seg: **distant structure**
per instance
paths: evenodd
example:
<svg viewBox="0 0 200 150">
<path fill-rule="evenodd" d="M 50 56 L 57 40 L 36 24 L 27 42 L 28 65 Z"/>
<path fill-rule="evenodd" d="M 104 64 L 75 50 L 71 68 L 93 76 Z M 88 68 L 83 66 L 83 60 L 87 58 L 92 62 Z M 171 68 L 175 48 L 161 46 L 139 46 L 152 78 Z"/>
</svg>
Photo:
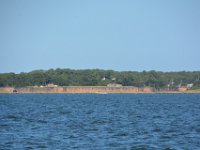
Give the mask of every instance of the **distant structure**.
<svg viewBox="0 0 200 150">
<path fill-rule="evenodd" d="M 112 83 L 110 83 L 106 86 L 109 87 L 122 87 L 122 84 Z"/>
<path fill-rule="evenodd" d="M 111 80 L 114 81 L 117 79 L 114 77 L 113 76 Z"/>
<path fill-rule="evenodd" d="M 102 81 L 105 81 L 107 79 L 104 77 L 103 76 Z"/>
<path fill-rule="evenodd" d="M 49 84 L 47 84 L 46 87 L 57 87 L 59 86 L 52 83 Z"/>
<path fill-rule="evenodd" d="M 184 85 L 182 85 L 182 79 L 180 83 L 177 87 L 177 89 L 179 92 L 183 92 L 187 91 L 187 90 L 192 88 L 193 87 L 193 83 L 188 84 Z"/>
<path fill-rule="evenodd" d="M 169 82 L 169 84 L 167 84 L 168 91 L 170 91 L 174 90 L 175 86 L 174 88 L 174 80 L 172 78 Z"/>
<path fill-rule="evenodd" d="M 187 84 L 187 88 L 189 89 L 193 87 L 193 83 L 189 83 L 191 84 Z"/>
</svg>

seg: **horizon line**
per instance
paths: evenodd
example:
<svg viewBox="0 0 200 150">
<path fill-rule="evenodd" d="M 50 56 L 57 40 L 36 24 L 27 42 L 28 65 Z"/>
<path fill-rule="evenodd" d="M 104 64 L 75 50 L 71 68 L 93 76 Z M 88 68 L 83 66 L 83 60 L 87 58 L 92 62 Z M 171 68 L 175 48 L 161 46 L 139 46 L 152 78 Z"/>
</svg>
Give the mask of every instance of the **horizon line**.
<svg viewBox="0 0 200 150">
<path fill-rule="evenodd" d="M 35 71 L 42 71 L 55 70 L 59 69 L 63 70 L 65 69 L 77 71 L 80 70 L 98 70 L 107 71 L 122 72 L 140 72 L 138 73 L 146 72 L 153 72 L 151 71 L 160 72 L 166 73 L 171 72 L 200 72 L 200 70 L 177 70 L 169 71 L 153 70 L 155 69 L 149 70 L 139 70 L 141 71 L 137 70 L 120 70 L 110 69 L 94 68 L 62 68 L 57 67 L 57 68 L 41 69 L 35 69 L 28 71 L 24 71 L 16 72 L 18 71 L 14 72 L 16 71 L 4 72 L 0 72 L 0 74 L 15 73 L 13 74 L 29 73 Z"/>
</svg>

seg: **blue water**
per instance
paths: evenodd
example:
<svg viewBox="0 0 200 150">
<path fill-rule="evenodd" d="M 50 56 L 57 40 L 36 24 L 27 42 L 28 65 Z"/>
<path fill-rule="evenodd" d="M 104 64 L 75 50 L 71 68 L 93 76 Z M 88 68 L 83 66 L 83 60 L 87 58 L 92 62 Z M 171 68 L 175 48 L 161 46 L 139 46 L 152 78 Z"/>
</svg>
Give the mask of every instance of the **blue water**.
<svg viewBox="0 0 200 150">
<path fill-rule="evenodd" d="M 106 149 L 123 150 L 130 149 L 134 150 L 145 149 L 169 149 L 186 149 L 191 150 L 200 149 L 200 94 L 108 94 L 104 95 L 92 94 L 0 94 L 0 149 L 82 149 L 87 150 L 100 149 L 98 150 Z"/>
</svg>

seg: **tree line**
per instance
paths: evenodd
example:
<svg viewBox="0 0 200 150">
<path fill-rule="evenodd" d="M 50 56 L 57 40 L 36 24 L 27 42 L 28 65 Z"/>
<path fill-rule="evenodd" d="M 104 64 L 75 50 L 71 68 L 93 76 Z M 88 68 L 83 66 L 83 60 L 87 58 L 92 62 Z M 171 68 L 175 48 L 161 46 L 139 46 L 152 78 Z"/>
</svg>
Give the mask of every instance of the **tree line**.
<svg viewBox="0 0 200 150">
<path fill-rule="evenodd" d="M 187 71 L 175 72 L 171 72 L 149 71 L 144 71 L 140 72 L 134 71 L 115 71 L 111 70 L 89 69 L 82 70 L 66 69 L 61 69 L 57 69 L 41 70 L 36 70 L 26 73 L 18 73 L 20 74 L 12 73 L 0 73 L 0 87 L 11 86 L 15 87 L 34 86 L 39 86 L 43 85 L 44 86 L 51 83 L 56 85 L 63 86 L 105 86 L 110 83 L 116 83 L 121 84 L 124 86 L 134 86 L 141 87 L 148 86 L 158 88 L 165 88 L 170 86 L 174 86 L 192 84 L 194 88 L 200 88 L 200 71 L 186 72 Z"/>
</svg>

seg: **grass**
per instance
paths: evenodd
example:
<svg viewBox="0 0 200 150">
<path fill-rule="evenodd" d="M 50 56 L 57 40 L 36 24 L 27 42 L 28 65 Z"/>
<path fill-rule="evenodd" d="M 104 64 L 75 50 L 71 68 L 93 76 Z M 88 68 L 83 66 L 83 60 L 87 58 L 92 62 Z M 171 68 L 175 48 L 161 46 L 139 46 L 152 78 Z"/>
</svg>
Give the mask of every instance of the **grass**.
<svg viewBox="0 0 200 150">
<path fill-rule="evenodd" d="M 200 89 L 189 89 L 191 90 L 187 90 L 187 93 L 200 93 Z"/>
<path fill-rule="evenodd" d="M 0 88 L 0 93 L 8 93 L 10 92 L 2 89 L 1 90 Z"/>
</svg>

